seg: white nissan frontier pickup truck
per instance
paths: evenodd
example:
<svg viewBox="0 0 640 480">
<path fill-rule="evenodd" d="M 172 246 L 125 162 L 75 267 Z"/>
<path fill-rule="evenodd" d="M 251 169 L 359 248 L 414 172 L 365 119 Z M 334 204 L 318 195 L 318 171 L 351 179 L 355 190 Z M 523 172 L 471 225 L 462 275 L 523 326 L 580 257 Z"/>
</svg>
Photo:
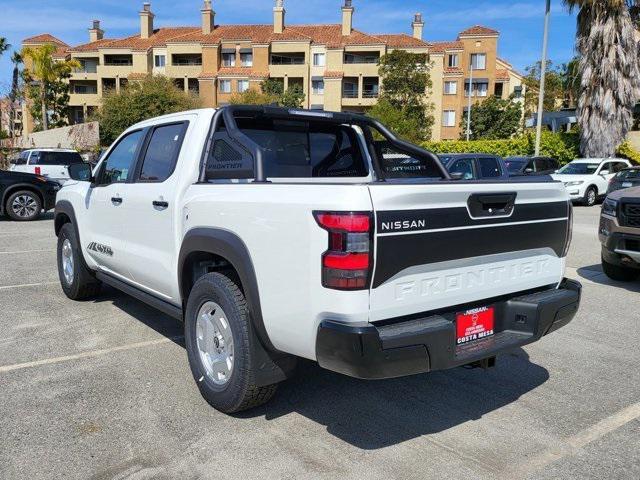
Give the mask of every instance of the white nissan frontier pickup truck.
<svg viewBox="0 0 640 480">
<path fill-rule="evenodd" d="M 70 166 L 71 179 L 59 192 L 55 212 L 59 277 L 65 294 L 74 301 L 96 297 L 102 284 L 110 285 L 184 322 L 186 350 L 193 376 L 204 398 L 215 408 L 230 413 L 261 405 L 273 396 L 277 385 L 293 373 L 298 357 L 314 360 L 323 368 L 362 379 L 385 379 L 468 365 L 491 367 L 497 355 L 536 341 L 572 321 L 580 303 L 581 285 L 563 277 L 572 228 L 572 210 L 564 185 L 547 177 L 521 177 L 491 181 L 465 181 L 449 174 L 434 154 L 401 140 L 380 123 L 364 115 L 296 110 L 259 106 L 232 106 L 173 114 L 139 123 L 123 133 L 93 170 L 82 164 Z"/>
</svg>

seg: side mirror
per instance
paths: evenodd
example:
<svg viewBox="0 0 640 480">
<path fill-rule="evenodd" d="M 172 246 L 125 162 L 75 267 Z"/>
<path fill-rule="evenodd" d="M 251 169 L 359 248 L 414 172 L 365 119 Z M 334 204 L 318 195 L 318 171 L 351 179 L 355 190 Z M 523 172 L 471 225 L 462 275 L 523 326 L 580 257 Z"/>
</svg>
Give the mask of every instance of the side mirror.
<svg viewBox="0 0 640 480">
<path fill-rule="evenodd" d="M 81 181 L 93 182 L 91 166 L 85 163 L 76 163 L 78 164 L 73 164 L 68 167 L 69 176 L 72 180 Z"/>
<path fill-rule="evenodd" d="M 451 179 L 457 181 L 464 179 L 465 174 L 460 172 L 456 172 L 454 173 L 450 173 Z"/>
<path fill-rule="evenodd" d="M 17 165 L 18 162 L 17 159 L 12 159 L 8 162 L 12 165 Z"/>
<path fill-rule="evenodd" d="M 610 171 L 608 170 L 602 170 L 600 173 L 601 176 L 605 176 L 610 174 Z"/>
<path fill-rule="evenodd" d="M 535 171 L 531 168 L 526 168 L 524 172 L 527 174 L 535 173 L 533 172 Z"/>
</svg>

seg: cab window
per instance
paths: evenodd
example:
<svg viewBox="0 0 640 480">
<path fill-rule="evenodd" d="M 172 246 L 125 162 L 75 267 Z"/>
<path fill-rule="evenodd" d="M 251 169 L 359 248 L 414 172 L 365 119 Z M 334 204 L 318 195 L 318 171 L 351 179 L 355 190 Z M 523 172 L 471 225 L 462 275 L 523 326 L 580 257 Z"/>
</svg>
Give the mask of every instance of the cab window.
<svg viewBox="0 0 640 480">
<path fill-rule="evenodd" d="M 500 165 L 496 158 L 482 157 L 478 159 L 479 170 L 480 174 L 480 178 L 494 178 L 502 176 Z"/>
<path fill-rule="evenodd" d="M 154 129 L 147 146 L 142 165 L 138 179 L 139 182 L 163 182 L 171 176 L 174 170 L 180 151 L 187 123 L 183 122 L 174 124 L 159 126 Z"/>
<path fill-rule="evenodd" d="M 142 130 L 131 133 L 122 138 L 109 154 L 105 161 L 102 164 L 98 177 L 98 183 L 101 185 L 109 185 L 115 183 L 125 183 L 128 179 L 131 172 L 134 166 L 142 138 Z"/>
<path fill-rule="evenodd" d="M 450 168 L 450 173 L 462 174 L 462 180 L 470 180 L 474 179 L 473 158 L 464 158 L 456 161 L 453 164 Z"/>
</svg>

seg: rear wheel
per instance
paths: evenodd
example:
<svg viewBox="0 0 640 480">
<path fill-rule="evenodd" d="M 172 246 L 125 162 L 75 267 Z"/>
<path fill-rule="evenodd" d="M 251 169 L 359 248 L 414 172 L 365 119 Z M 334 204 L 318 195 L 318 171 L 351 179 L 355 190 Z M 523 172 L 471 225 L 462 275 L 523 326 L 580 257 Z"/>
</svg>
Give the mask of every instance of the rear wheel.
<svg viewBox="0 0 640 480">
<path fill-rule="evenodd" d="M 36 219 L 40 214 L 42 210 L 42 202 L 37 194 L 28 190 L 24 190 L 13 193 L 8 198 L 5 207 L 5 211 L 10 218 L 17 221 L 30 221 Z"/>
<path fill-rule="evenodd" d="M 597 187 L 591 186 L 586 190 L 583 202 L 585 206 L 591 207 L 595 205 L 597 201 L 598 195 L 598 193 L 596 188 Z"/>
<path fill-rule="evenodd" d="M 640 271 L 632 268 L 616 265 L 606 262 L 604 258 L 602 258 L 602 265 L 604 273 L 611 279 L 615 281 L 629 282 L 637 279 L 640 275 Z"/>
<path fill-rule="evenodd" d="M 256 359 L 252 356 L 251 342 L 257 341 L 251 330 L 249 314 L 244 295 L 236 283 L 221 273 L 210 273 L 198 279 L 189 296 L 185 318 L 185 341 L 190 367 L 199 389 L 206 401 L 216 409 L 226 413 L 233 413 L 256 407 L 269 401 L 275 393 L 277 385 L 261 386 L 255 385 Z"/>
<path fill-rule="evenodd" d="M 66 296 L 73 300 L 83 300 L 92 298 L 98 295 L 101 288 L 101 284 L 93 275 L 84 263 L 75 230 L 71 223 L 66 223 L 61 229 L 58 236 L 57 255 L 58 270 L 61 286 Z"/>
</svg>

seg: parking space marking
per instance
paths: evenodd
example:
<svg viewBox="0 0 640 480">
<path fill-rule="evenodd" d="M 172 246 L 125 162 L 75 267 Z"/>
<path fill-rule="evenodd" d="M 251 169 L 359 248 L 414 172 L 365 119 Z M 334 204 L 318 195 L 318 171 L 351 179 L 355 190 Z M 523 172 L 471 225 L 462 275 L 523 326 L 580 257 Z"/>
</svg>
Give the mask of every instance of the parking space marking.
<svg viewBox="0 0 640 480">
<path fill-rule="evenodd" d="M 506 474 L 504 478 L 522 478 L 564 458 L 575 454 L 581 449 L 593 442 L 615 431 L 640 417 L 640 402 L 629 406 L 610 416 L 602 420 L 590 427 L 562 441 L 560 446 L 543 452 Z"/>
<path fill-rule="evenodd" d="M 51 252 L 54 250 L 50 249 L 42 249 L 40 250 L 36 250 L 16 251 L 0 251 L 0 255 L 15 254 L 39 253 L 46 252 Z"/>
<path fill-rule="evenodd" d="M 59 281 L 53 281 L 51 282 L 44 282 L 40 283 L 24 284 L 12 285 L 4 286 L 0 286 L 0 290 L 14 289 L 19 288 L 33 287 L 38 286 L 43 286 L 59 284 Z"/>
<path fill-rule="evenodd" d="M 33 368 L 41 366 L 56 364 L 76 360 L 95 357 L 105 355 L 112 353 L 150 347 L 170 343 L 176 341 L 182 340 L 184 336 L 177 336 L 130 344 L 104 349 L 89 351 L 67 356 L 58 357 L 41 360 L 10 365 L 0 366 L 0 373 L 5 373 L 18 370 Z"/>
</svg>

